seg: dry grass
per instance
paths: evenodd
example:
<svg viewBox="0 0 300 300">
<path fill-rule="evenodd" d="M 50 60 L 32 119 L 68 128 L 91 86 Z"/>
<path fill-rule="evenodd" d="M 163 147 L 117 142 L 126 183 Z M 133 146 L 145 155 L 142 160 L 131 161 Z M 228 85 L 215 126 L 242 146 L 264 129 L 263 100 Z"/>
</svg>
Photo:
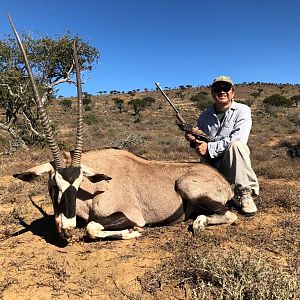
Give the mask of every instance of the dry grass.
<svg viewBox="0 0 300 300">
<path fill-rule="evenodd" d="M 262 256 L 259 252 L 246 253 L 238 251 L 230 253 L 201 253 L 198 248 L 204 245 L 197 244 L 195 248 L 195 244 L 189 245 L 180 250 L 187 251 L 183 261 L 181 254 L 162 266 L 154 273 L 150 273 L 146 274 L 142 281 L 143 288 L 159 298 L 159 289 L 165 285 L 172 285 L 182 292 L 181 297 L 192 299 L 263 299 L 298 299 L 300 295 L 298 281 L 300 271 L 291 264 L 286 267 L 282 267 L 275 264 L 272 260 Z"/>
<path fill-rule="evenodd" d="M 237 97 L 244 101 L 251 98 L 253 115 L 253 127 L 249 141 L 253 166 L 259 177 L 262 192 L 256 200 L 259 212 L 253 219 L 240 216 L 235 226 L 211 227 L 195 239 L 188 230 L 189 223 L 169 227 L 149 228 L 138 241 L 114 243 L 110 242 L 87 243 L 83 228 L 78 229 L 76 239 L 68 245 L 59 240 L 55 230 L 51 206 L 47 197 L 47 178 L 41 178 L 33 185 L 14 181 L 8 176 L 50 159 L 49 150 L 35 147 L 27 151 L 15 151 L 11 156 L 1 155 L 0 207 L 0 240 L 3 244 L 1 259 L 3 272 L 0 276 L 0 295 L 16 295 L 20 289 L 28 295 L 33 287 L 37 290 L 44 291 L 47 299 L 88 298 L 92 295 L 106 299 L 299 299 L 300 197 L 300 159 L 291 160 L 286 153 L 285 142 L 296 145 L 300 140 L 298 117 L 300 113 L 299 108 L 265 110 L 261 103 L 263 98 L 282 90 L 279 86 L 259 85 L 237 86 Z M 150 159 L 157 159 L 189 161 L 198 159 L 197 155 L 190 149 L 176 123 L 172 110 L 165 102 L 161 109 L 161 96 L 156 92 L 148 92 L 157 102 L 142 113 L 142 123 L 134 123 L 133 111 L 126 107 L 127 111 L 119 113 L 112 100 L 113 96 L 93 97 L 94 109 L 86 113 L 88 120 L 84 130 L 85 140 L 84 150 L 102 147 L 121 147 Z M 55 106 L 49 111 L 57 129 L 59 143 L 69 150 L 74 145 L 75 135 L 73 130 L 76 119 L 75 114 L 64 113 L 63 118 L 56 113 L 60 106 Z M 197 108 L 188 98 L 200 89 L 187 90 L 183 101 L 175 97 L 175 91 L 170 91 L 169 95 L 174 101 L 187 121 L 195 124 L 198 113 Z M 284 95 L 289 97 L 299 93 L 299 86 L 284 86 Z M 250 95 L 259 88 L 263 88 L 262 96 L 254 100 Z M 125 281 L 127 275 L 131 276 L 131 282 Z M 2 154 L 6 145 L 1 143 Z M 129 102 L 129 97 L 124 94 L 125 101 Z M 154 265 L 153 256 L 159 262 Z M 29 195 L 34 201 L 27 200 Z"/>
</svg>

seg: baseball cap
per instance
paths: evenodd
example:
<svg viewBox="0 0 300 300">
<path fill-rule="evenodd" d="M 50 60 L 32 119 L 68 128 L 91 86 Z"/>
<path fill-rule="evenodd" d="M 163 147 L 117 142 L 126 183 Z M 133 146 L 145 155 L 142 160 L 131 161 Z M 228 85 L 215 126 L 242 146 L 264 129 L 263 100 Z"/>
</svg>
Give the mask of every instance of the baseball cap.
<svg viewBox="0 0 300 300">
<path fill-rule="evenodd" d="M 230 77 L 226 76 L 220 76 L 216 77 L 213 81 L 212 85 L 218 82 L 227 82 L 231 84 L 232 86 L 234 85 L 232 79 Z"/>
</svg>

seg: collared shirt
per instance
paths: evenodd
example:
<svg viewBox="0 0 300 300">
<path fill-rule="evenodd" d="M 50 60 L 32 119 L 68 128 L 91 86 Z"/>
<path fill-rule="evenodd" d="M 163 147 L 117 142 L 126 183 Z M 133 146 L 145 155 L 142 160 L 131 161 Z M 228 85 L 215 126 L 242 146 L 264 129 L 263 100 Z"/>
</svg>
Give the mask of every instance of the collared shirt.
<svg viewBox="0 0 300 300">
<path fill-rule="evenodd" d="M 197 123 L 197 127 L 204 131 L 209 137 L 208 148 L 209 156 L 212 158 L 216 158 L 222 156 L 232 141 L 238 140 L 245 144 L 247 144 L 250 132 L 252 125 L 251 112 L 250 107 L 244 104 L 238 103 L 233 101 L 231 106 L 227 110 L 221 122 L 218 120 L 214 106 L 212 106 L 207 109 L 200 115 Z"/>
</svg>

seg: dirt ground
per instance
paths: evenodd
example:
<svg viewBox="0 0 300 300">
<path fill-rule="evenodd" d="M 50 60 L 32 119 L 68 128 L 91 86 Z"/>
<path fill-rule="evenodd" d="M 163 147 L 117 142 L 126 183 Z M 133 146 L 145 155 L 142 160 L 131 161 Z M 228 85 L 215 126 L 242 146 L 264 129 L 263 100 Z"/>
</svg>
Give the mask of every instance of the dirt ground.
<svg viewBox="0 0 300 300">
<path fill-rule="evenodd" d="M 21 182 L 10 175 L 34 163 L 35 157 L 27 163 L 24 159 L 25 154 L 14 157 L 4 157 L 1 163 L 0 192 L 0 295 L 3 299 L 150 299 L 196 299 L 190 285 L 185 285 L 193 277 L 185 275 L 191 266 L 185 265 L 192 258 L 204 256 L 209 257 L 215 253 L 229 254 L 239 252 L 263 256 L 266 262 L 284 267 L 294 265 L 300 267 L 299 252 L 299 230 L 300 226 L 299 213 L 299 205 L 300 185 L 298 180 L 273 180 L 260 178 L 262 192 L 257 201 L 260 212 L 255 217 L 247 218 L 240 216 L 236 224 L 229 226 L 210 227 L 200 237 L 193 237 L 189 229 L 189 222 L 172 226 L 146 229 L 143 236 L 137 239 L 124 241 L 89 241 L 85 235 L 84 227 L 78 228 L 74 238 L 68 243 L 60 239 L 56 232 L 51 204 L 47 194 L 46 178 L 38 179 L 35 184 Z M 292 194 L 288 198 L 282 195 L 290 190 Z"/>
<path fill-rule="evenodd" d="M 10 155 L 0 153 L 0 299 L 135 299 L 246 299 L 250 300 L 281 299 L 300 299 L 299 277 L 300 273 L 300 159 L 291 160 L 286 154 L 286 149 L 278 146 L 281 141 L 299 142 L 299 128 L 287 118 L 299 116 L 297 108 L 293 108 L 283 117 L 259 111 L 254 105 L 254 127 L 250 142 L 253 165 L 259 177 L 261 193 L 255 200 L 259 210 L 255 217 L 247 218 L 239 214 L 237 223 L 229 226 L 208 227 L 199 237 L 193 237 L 190 228 L 191 222 L 165 227 L 146 228 L 141 238 L 124 241 L 89 241 L 86 236 L 84 226 L 79 226 L 72 241 L 68 243 L 60 239 L 55 230 L 52 205 L 48 196 L 46 175 L 29 184 L 13 178 L 12 174 L 21 172 L 46 160 L 44 150 L 50 159 L 49 151 L 33 147 L 25 151 L 18 150 Z M 94 114 L 101 120 L 101 124 L 86 125 L 85 146 L 92 149 L 101 146 L 124 146 L 138 154 L 152 159 L 185 160 L 191 156 L 181 132 L 175 127 L 173 115 L 169 108 L 159 109 L 155 107 L 144 112 L 142 124 L 133 124 L 133 117 L 130 112 L 119 114 L 106 98 L 96 103 Z M 54 122 L 62 122 L 60 135 L 66 135 L 74 122 L 68 115 Z M 67 148 L 72 146 L 73 133 L 61 138 Z M 255 91 L 255 87 L 245 86 L 250 90 L 241 98 L 251 98 L 248 94 Z M 166 133 L 162 136 L 160 128 L 166 128 Z M 115 145 L 111 140 L 124 142 Z M 53 117 L 58 107 L 53 107 Z M 192 103 L 186 110 L 192 111 Z M 179 107 L 187 114 L 185 107 Z M 275 91 L 270 86 L 270 93 Z"/>
</svg>

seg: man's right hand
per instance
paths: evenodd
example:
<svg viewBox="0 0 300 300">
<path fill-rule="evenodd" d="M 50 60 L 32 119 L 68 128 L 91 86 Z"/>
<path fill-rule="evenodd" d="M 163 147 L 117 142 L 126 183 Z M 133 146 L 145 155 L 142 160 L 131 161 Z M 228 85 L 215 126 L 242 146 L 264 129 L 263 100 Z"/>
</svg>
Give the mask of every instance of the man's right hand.
<svg viewBox="0 0 300 300">
<path fill-rule="evenodd" d="M 194 135 L 190 133 L 186 133 L 185 135 L 185 139 L 189 142 L 192 143 L 196 143 L 196 139 Z"/>
<path fill-rule="evenodd" d="M 185 139 L 189 142 L 190 142 L 191 147 L 196 149 L 197 153 L 201 156 L 205 156 L 206 155 L 208 150 L 208 146 L 206 142 L 197 140 L 197 139 L 194 135 L 190 133 L 186 133 L 185 135 Z M 201 130 L 196 127 L 195 128 L 194 127 L 196 133 L 198 131 L 202 132 Z"/>
</svg>

